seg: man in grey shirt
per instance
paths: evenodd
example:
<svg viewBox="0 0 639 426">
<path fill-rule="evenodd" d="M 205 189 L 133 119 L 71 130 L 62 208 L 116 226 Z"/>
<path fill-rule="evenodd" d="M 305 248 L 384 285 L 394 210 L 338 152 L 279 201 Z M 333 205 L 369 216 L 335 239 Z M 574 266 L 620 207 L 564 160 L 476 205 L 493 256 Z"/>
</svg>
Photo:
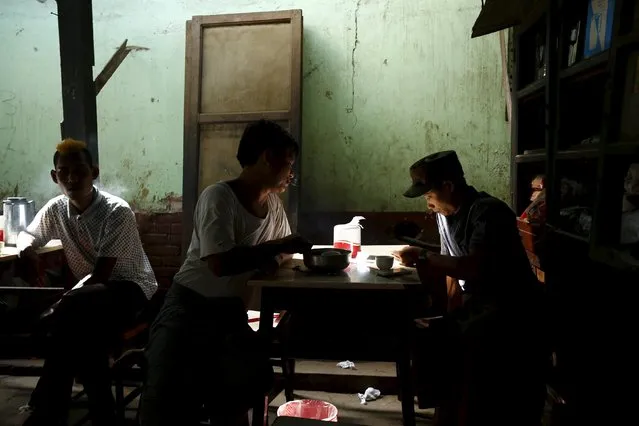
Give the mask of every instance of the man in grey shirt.
<svg viewBox="0 0 639 426">
<path fill-rule="evenodd" d="M 248 126 L 239 143 L 237 158 L 243 170 L 235 180 L 213 184 L 203 191 L 195 207 L 193 232 L 186 259 L 175 279 L 160 313 L 153 324 L 147 349 L 148 373 L 141 403 L 141 425 L 146 426 L 197 424 L 203 405 L 213 424 L 229 426 L 248 424 L 247 411 L 256 399 L 268 391 L 272 381 L 272 370 L 269 364 L 267 343 L 260 342 L 248 325 L 247 304 L 250 299 L 246 283 L 257 271 L 272 272 L 292 253 L 308 251 L 312 245 L 299 236 L 292 235 L 280 197 L 293 178 L 293 165 L 298 152 L 298 145 L 287 132 L 275 123 L 262 120 Z"/>
</svg>

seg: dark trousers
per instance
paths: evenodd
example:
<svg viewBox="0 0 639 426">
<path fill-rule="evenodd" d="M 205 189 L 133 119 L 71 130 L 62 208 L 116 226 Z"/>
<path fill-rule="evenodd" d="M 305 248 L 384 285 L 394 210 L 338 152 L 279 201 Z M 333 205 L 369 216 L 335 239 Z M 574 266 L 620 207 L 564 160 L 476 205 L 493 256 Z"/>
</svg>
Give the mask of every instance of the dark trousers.
<svg viewBox="0 0 639 426">
<path fill-rule="evenodd" d="M 140 405 L 140 421 L 143 426 L 199 425 L 203 406 L 207 416 L 211 418 L 213 425 L 229 426 L 246 417 L 249 407 L 259 398 L 263 398 L 272 385 L 273 371 L 268 359 L 268 342 L 262 342 L 259 336 L 248 326 L 246 310 L 241 298 L 206 298 L 195 292 L 178 284 L 173 284 L 166 295 L 162 309 L 154 321 L 146 351 L 148 370 Z"/>
<path fill-rule="evenodd" d="M 89 411 L 93 425 L 112 425 L 115 421 L 115 410 L 111 386 L 109 359 L 111 350 L 125 328 L 133 322 L 137 313 L 143 309 L 147 301 L 145 295 L 136 283 L 125 281 L 111 281 L 104 284 L 96 284 L 72 290 L 64 295 L 53 312 L 47 319 L 48 332 L 43 373 L 31 397 L 30 404 L 34 409 L 29 424 L 60 424 L 66 422 L 71 398 L 71 391 L 75 376 L 81 380 L 89 400 Z"/>
<path fill-rule="evenodd" d="M 504 426 L 540 426 L 546 392 L 545 383 L 545 373 L 549 356 L 542 328 L 533 318 L 520 315 L 502 315 L 497 313 L 463 324 L 445 321 L 422 333 L 429 338 L 422 352 L 417 351 L 419 380 L 434 385 L 433 401 L 439 408 L 437 426 L 481 426 L 485 425 Z"/>
</svg>

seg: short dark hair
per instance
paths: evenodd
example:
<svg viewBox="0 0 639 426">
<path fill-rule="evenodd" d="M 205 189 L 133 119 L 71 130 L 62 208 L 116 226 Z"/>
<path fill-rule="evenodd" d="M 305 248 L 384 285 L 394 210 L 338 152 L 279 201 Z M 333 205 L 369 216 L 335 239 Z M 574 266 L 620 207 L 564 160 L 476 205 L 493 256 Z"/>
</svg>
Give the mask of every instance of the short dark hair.
<svg viewBox="0 0 639 426">
<path fill-rule="evenodd" d="M 92 156 L 90 152 L 87 147 L 86 143 L 76 140 L 69 138 L 65 139 L 57 145 L 56 150 L 53 157 L 53 164 L 55 168 L 61 155 L 81 154 L 84 158 L 89 166 L 93 166 Z"/>
<path fill-rule="evenodd" d="M 262 119 L 252 123 L 247 126 L 240 140 L 236 158 L 243 168 L 255 164 L 264 151 L 271 151 L 276 154 L 283 154 L 289 151 L 296 155 L 299 153 L 299 145 L 290 134 L 278 124 L 272 121 Z"/>
</svg>

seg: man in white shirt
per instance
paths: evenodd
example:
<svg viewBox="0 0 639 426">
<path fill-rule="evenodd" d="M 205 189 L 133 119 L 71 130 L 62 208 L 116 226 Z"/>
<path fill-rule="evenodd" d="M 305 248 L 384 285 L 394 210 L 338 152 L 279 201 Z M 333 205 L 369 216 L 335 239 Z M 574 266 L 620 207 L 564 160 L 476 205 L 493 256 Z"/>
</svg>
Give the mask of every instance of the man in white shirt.
<svg viewBox="0 0 639 426">
<path fill-rule="evenodd" d="M 211 185 L 203 191 L 195 208 L 193 233 L 185 262 L 176 276 L 160 313 L 153 324 L 147 350 L 148 372 L 141 403 L 141 424 L 145 426 L 197 424 L 203 405 L 214 425 L 247 425 L 247 411 L 254 399 L 270 390 L 272 370 L 268 363 L 267 345 L 262 345 L 248 326 L 246 309 L 248 298 L 246 282 L 257 271 L 274 271 L 289 254 L 309 250 L 312 245 L 299 236 L 292 235 L 279 194 L 285 191 L 293 177 L 293 165 L 298 152 L 298 145 L 289 134 L 276 123 L 263 120 L 247 126 L 239 143 L 237 158 L 243 169 L 238 179 Z"/>
<path fill-rule="evenodd" d="M 47 314 L 50 336 L 43 373 L 29 403 L 32 412 L 25 425 L 51 425 L 66 424 L 74 376 L 80 377 L 89 399 L 89 410 L 93 425 L 115 425 L 115 409 L 111 388 L 109 352 L 119 335 L 143 308 L 158 288 L 155 277 L 141 244 L 134 213 L 124 200 L 95 188 L 93 184 L 99 173 L 84 142 L 68 139 L 59 144 L 54 155 L 54 168 L 51 172 L 52 179 L 61 189 L 64 194 L 49 201 L 38 213 L 25 232 L 20 233 L 17 245 L 22 257 L 37 263 L 35 250 L 53 239 L 61 239 L 68 266 L 79 283 L 61 299 Z"/>
</svg>

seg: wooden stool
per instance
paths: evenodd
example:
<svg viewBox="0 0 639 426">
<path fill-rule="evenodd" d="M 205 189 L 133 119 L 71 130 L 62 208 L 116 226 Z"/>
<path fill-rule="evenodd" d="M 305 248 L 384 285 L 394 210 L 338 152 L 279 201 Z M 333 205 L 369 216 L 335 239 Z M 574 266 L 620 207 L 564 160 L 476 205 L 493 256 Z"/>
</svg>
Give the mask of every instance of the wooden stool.
<svg viewBox="0 0 639 426">
<path fill-rule="evenodd" d="M 125 421 L 126 408 L 142 393 L 144 379 L 147 369 L 143 346 L 124 351 L 120 351 L 112 366 L 113 378 L 115 390 L 116 413 L 118 422 L 122 425 Z M 293 400 L 293 381 L 295 361 L 286 357 L 286 349 L 282 347 L 280 340 L 274 342 L 277 348 L 275 357 L 271 358 L 271 364 L 282 368 L 284 380 L 284 389 L 287 401 Z M 123 347 L 131 347 L 131 343 L 149 329 L 149 323 L 141 323 L 123 333 Z M 256 332 L 259 327 L 259 311 L 248 311 L 249 324 Z M 274 328 L 287 323 L 288 315 L 283 313 L 274 318 Z M 88 415 L 73 425 L 79 426 L 88 421 Z M 134 389 L 125 397 L 124 387 L 130 387 Z M 76 399 L 84 393 L 80 393 L 73 398 Z"/>
<path fill-rule="evenodd" d="M 284 382 L 284 390 L 286 402 L 294 400 L 293 392 L 294 386 L 295 360 L 288 358 L 288 349 L 286 345 L 287 337 L 287 325 L 291 316 L 285 311 L 274 314 L 273 323 L 273 328 L 278 331 L 275 335 L 273 343 L 273 355 L 270 360 L 272 366 L 281 368 Z M 247 313 L 248 317 L 249 325 L 256 333 L 259 329 L 260 311 L 253 311 L 249 310 Z M 269 401 L 273 399 L 282 389 L 274 389 L 274 394 L 269 395 Z"/>
<path fill-rule="evenodd" d="M 120 358 L 116 360 L 113 366 L 113 377 L 115 392 L 116 415 L 119 423 L 124 425 L 126 409 L 142 392 L 144 380 L 144 374 L 147 370 L 146 359 L 144 355 L 144 348 L 128 350 Z M 134 388 L 125 398 L 124 391 L 125 386 Z M 136 423 L 139 423 L 138 419 L 139 411 L 136 414 Z M 137 375 L 136 372 L 136 365 L 137 367 Z"/>
<path fill-rule="evenodd" d="M 143 344 L 141 346 L 138 340 L 147 341 L 142 337 L 149 328 L 150 324 L 146 322 L 142 322 L 123 332 L 120 344 L 113 350 L 113 363 L 111 367 L 113 381 L 115 389 L 115 396 L 116 418 L 119 424 L 124 424 L 126 408 L 142 391 L 143 378 L 146 367 Z M 89 421 L 89 414 L 87 414 L 72 425 L 74 426 L 81 426 Z M 87 393 L 83 390 L 74 395 L 72 399 L 75 402 Z M 133 390 L 124 398 L 124 386 L 133 387 Z M 133 377 L 136 365 L 138 368 L 137 377 Z"/>
</svg>

